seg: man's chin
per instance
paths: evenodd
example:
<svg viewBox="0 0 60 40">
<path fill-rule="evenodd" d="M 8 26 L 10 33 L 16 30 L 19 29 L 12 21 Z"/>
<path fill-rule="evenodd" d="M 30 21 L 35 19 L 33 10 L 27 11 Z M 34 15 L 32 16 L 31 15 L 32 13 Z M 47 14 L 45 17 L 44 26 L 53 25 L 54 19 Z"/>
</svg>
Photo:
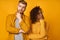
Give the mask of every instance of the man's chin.
<svg viewBox="0 0 60 40">
<path fill-rule="evenodd" d="M 21 15 L 23 12 L 19 11 L 18 11 Z"/>
<path fill-rule="evenodd" d="M 19 11 L 19 13 L 23 13 L 21 12 Z"/>
</svg>

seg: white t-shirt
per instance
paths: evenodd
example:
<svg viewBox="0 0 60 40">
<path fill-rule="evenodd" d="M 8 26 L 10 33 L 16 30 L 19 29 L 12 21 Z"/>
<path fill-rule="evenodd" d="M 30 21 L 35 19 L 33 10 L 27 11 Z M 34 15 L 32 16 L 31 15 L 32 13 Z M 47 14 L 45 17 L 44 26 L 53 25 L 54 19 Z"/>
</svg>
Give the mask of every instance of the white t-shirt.
<svg viewBox="0 0 60 40">
<path fill-rule="evenodd" d="M 15 34 L 15 40 L 23 40 L 23 36 L 21 32 L 20 34 Z M 19 20 L 17 18 L 15 22 L 15 27 L 18 28 L 20 27 L 19 22 Z"/>
</svg>

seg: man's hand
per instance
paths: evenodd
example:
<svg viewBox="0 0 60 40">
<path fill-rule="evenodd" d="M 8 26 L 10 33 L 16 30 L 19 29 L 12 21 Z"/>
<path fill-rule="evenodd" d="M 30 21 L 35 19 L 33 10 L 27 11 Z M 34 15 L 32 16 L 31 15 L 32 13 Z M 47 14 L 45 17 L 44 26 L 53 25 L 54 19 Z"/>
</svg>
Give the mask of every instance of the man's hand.
<svg viewBox="0 0 60 40">
<path fill-rule="evenodd" d="M 19 33 L 26 33 L 22 30 L 23 29 L 19 30 Z"/>
<path fill-rule="evenodd" d="M 21 14 L 17 13 L 16 17 L 18 18 L 20 24 L 21 20 L 22 22 Z"/>
</svg>

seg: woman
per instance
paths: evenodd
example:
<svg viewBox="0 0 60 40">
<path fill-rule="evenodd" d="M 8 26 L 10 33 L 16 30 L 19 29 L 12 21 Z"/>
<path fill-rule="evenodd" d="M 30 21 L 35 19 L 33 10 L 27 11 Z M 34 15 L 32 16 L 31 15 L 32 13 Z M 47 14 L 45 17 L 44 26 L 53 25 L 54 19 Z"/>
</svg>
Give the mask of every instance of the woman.
<svg viewBox="0 0 60 40">
<path fill-rule="evenodd" d="M 45 25 L 44 21 L 45 23 L 44 18 L 42 13 L 42 9 L 38 6 L 37 6 L 33 8 L 30 13 L 31 24 L 31 28 L 30 32 L 28 36 L 29 40 L 45 40 L 46 33 L 45 29 Z"/>
</svg>

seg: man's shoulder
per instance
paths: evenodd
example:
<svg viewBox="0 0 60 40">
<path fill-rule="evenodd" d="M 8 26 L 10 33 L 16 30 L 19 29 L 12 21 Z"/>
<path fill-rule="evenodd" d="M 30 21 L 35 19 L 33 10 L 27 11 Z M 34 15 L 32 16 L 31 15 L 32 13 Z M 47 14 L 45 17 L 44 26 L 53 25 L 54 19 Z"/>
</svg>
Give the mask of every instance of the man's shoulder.
<svg viewBox="0 0 60 40">
<path fill-rule="evenodd" d="M 24 15 L 24 20 L 29 21 L 30 21 L 30 17 L 26 15 Z"/>
<path fill-rule="evenodd" d="M 25 18 L 29 18 L 29 16 L 25 15 L 24 16 Z"/>
</svg>

